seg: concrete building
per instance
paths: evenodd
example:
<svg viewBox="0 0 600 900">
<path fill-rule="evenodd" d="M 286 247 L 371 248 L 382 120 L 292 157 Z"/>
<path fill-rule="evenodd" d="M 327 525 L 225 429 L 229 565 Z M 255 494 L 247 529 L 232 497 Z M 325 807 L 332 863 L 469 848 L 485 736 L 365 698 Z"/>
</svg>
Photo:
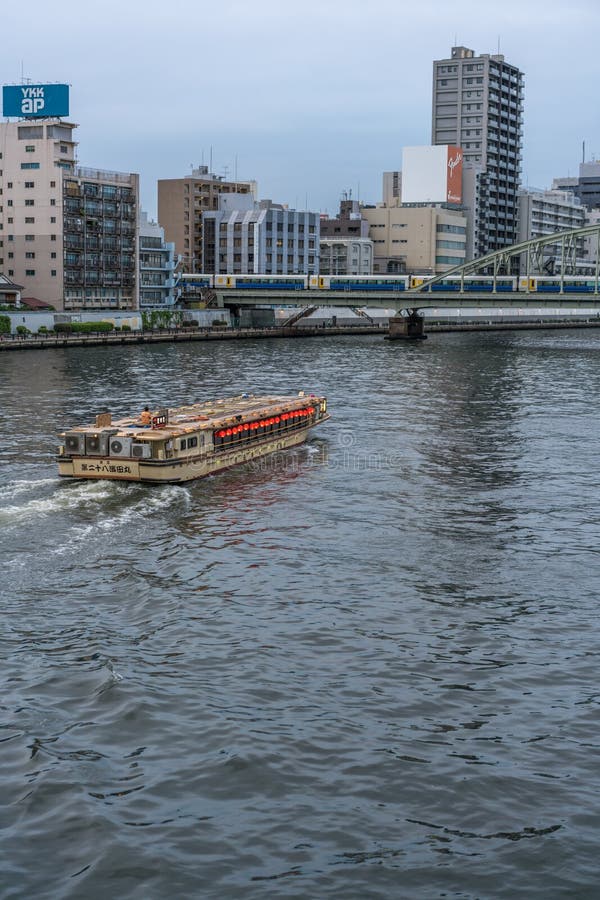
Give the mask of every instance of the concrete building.
<svg viewBox="0 0 600 900">
<path fill-rule="evenodd" d="M 518 68 L 507 63 L 501 54 L 476 56 L 473 50 L 459 46 L 452 48 L 450 58 L 433 62 L 432 144 L 456 144 L 463 148 L 465 169 L 473 169 L 471 196 L 464 190 L 464 203 L 472 211 L 473 221 L 472 234 L 468 248 L 468 257 L 473 258 L 515 243 L 517 239 L 517 196 L 520 172 L 523 100 L 523 75 Z"/>
<path fill-rule="evenodd" d="M 369 237 L 369 223 L 362 216 L 359 202 L 345 196 L 340 203 L 340 208 L 336 217 L 320 216 L 320 274 L 357 275 L 372 275 L 373 255 L 373 245 Z"/>
<path fill-rule="evenodd" d="M 255 201 L 257 193 L 256 181 L 226 181 L 223 177 L 210 173 L 207 166 L 200 166 L 192 170 L 189 176 L 177 179 L 158 180 L 158 221 L 164 229 L 166 240 L 174 244 L 176 254 L 181 257 L 183 272 L 202 272 L 203 246 L 203 221 L 204 213 L 217 211 L 219 207 L 219 196 L 227 194 L 249 194 Z"/>
<path fill-rule="evenodd" d="M 343 238 L 320 238 L 320 259 L 319 268 L 320 274 L 329 275 L 371 275 L 373 271 L 374 244 L 369 238 Z M 368 230 L 368 223 L 365 224 Z"/>
<path fill-rule="evenodd" d="M 320 219 L 320 233 L 321 239 L 328 238 L 368 238 L 368 222 L 362 217 L 360 205 L 358 201 L 345 198 L 340 201 L 340 208 L 336 217 L 332 218 L 323 215 Z"/>
<path fill-rule="evenodd" d="M 600 208 L 600 162 L 596 161 L 582 162 L 579 167 L 579 173 L 578 177 L 555 178 L 552 185 L 552 190 L 567 190 L 573 192 L 580 200 L 583 205 L 589 210 Z"/>
<path fill-rule="evenodd" d="M 557 231 L 567 230 L 585 226 L 586 210 L 579 199 L 570 191 L 555 190 L 521 189 L 518 195 L 519 221 L 518 242 L 545 236 Z"/>
<path fill-rule="evenodd" d="M 201 258 L 202 271 L 207 273 L 300 274 L 317 274 L 319 270 L 319 254 L 320 218 L 318 213 L 292 210 L 267 200 L 253 202 L 251 195 L 238 195 L 220 198 L 219 210 L 204 213 L 203 254 Z"/>
<path fill-rule="evenodd" d="M 137 175 L 82 168 L 76 165 L 75 124 L 59 118 L 44 119 L 0 123 L 0 245 L 0 265 L 8 276 L 23 284 L 25 294 L 52 304 L 57 310 L 88 308 L 137 309 L 137 215 L 139 180 Z"/>
<path fill-rule="evenodd" d="M 597 236 L 589 236 L 584 239 L 584 256 L 588 265 L 593 268 L 595 274 L 595 268 L 599 258 L 599 244 Z M 600 225 L 600 209 L 586 210 L 586 219 L 585 226 L 596 225 Z"/>
<path fill-rule="evenodd" d="M 393 206 L 398 206 L 401 204 L 402 182 L 402 172 L 398 170 L 383 173 L 383 184 L 382 195 L 384 205 L 388 207 Z"/>
<path fill-rule="evenodd" d="M 571 191 L 528 189 L 521 189 L 518 195 L 519 224 L 518 242 L 547 236 L 555 232 L 583 227 L 586 223 L 586 209 Z M 550 274 L 560 269 L 561 250 L 559 244 L 544 247 L 544 255 L 546 270 Z M 583 237 L 577 246 L 578 268 L 583 270 L 586 266 L 585 253 L 585 243 Z M 521 271 L 525 261 L 521 261 Z"/>
<path fill-rule="evenodd" d="M 142 212 L 140 217 L 139 238 L 139 302 L 140 308 L 152 309 L 169 308 L 174 307 L 179 295 L 175 285 L 175 275 L 176 261 L 173 243 L 166 243 L 164 237 L 164 230 L 157 222 L 149 221 L 146 213 Z"/>
<path fill-rule="evenodd" d="M 438 274 L 465 261 L 466 249 L 467 219 L 461 212 L 441 205 L 422 205 L 391 207 L 382 206 L 362 207 L 362 213 L 369 223 L 369 235 L 374 245 L 373 274 L 392 274 L 402 272 L 421 274 Z"/>
</svg>

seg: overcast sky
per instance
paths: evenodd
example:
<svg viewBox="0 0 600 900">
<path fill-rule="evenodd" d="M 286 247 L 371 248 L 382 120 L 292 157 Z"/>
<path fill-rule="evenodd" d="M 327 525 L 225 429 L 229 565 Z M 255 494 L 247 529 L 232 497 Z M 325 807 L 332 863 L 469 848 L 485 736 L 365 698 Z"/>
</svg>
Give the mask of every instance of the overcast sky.
<svg viewBox="0 0 600 900">
<path fill-rule="evenodd" d="M 448 57 L 455 42 L 474 49 L 476 54 L 500 52 L 525 73 L 523 183 L 548 188 L 553 177 L 577 173 L 585 139 L 587 160 L 600 155 L 600 115 L 597 95 L 600 71 L 600 0 L 415 0 L 306 0 L 302 3 L 279 0 L 160 0 L 106 0 L 64 7 L 41 0 L 29 0 L 24 6 L 5 0 L 2 6 L 2 83 L 20 83 L 22 75 L 35 83 L 66 82 L 71 85 L 71 120 L 78 123 L 79 164 L 140 174 L 143 207 L 155 216 L 157 179 L 183 177 L 194 165 L 211 163 L 216 174 L 258 181 L 259 197 L 334 214 L 344 191 L 366 202 L 380 201 L 382 171 L 400 168 L 402 147 L 431 143 L 432 60 Z"/>
</svg>

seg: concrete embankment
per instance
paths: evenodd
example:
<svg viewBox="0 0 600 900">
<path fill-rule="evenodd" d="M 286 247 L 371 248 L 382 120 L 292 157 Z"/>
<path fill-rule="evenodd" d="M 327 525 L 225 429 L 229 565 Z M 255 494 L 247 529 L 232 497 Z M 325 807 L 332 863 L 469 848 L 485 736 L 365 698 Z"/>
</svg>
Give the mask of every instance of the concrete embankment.
<svg viewBox="0 0 600 900">
<path fill-rule="evenodd" d="M 83 334 L 13 335 L 0 335 L 0 351 L 111 345 L 116 346 L 197 341 L 211 341 L 283 338 L 322 337 L 354 334 L 388 334 L 387 326 L 293 327 L 281 327 L 258 329 L 229 329 L 217 330 L 195 329 L 178 329 L 149 332 L 120 332 Z M 600 319 L 593 318 L 575 321 L 564 320 L 556 321 L 483 322 L 459 323 L 425 322 L 425 333 L 497 331 L 523 330 L 592 328 L 600 327 Z"/>
<path fill-rule="evenodd" d="M 0 350 L 42 349 L 87 346 L 152 344 L 170 342 L 178 342 L 278 338 L 295 338 L 349 334 L 384 334 L 388 329 L 384 326 L 357 326 L 347 327 L 313 327 L 309 328 L 287 327 L 256 329 L 226 329 L 220 330 L 178 329 L 149 332 L 121 332 L 77 334 L 63 333 L 50 335 L 0 336 Z"/>
</svg>

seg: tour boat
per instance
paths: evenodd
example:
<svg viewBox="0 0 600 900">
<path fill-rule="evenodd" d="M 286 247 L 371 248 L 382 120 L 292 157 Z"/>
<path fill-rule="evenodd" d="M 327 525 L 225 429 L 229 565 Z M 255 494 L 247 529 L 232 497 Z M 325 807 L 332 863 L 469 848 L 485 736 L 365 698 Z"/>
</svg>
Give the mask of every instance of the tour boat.
<svg viewBox="0 0 600 900">
<path fill-rule="evenodd" d="M 257 396 L 246 394 L 237 397 L 195 403 L 177 408 L 161 408 L 150 411 L 150 425 L 142 425 L 143 417 L 136 416 L 114 420 L 108 411 L 97 415 L 94 424 L 78 426 L 62 433 L 58 459 L 59 475 L 79 479 L 108 479 L 160 483 L 186 482 L 301 444 L 306 438 L 310 429 L 329 418 L 326 397 L 301 392 L 292 396 Z"/>
</svg>

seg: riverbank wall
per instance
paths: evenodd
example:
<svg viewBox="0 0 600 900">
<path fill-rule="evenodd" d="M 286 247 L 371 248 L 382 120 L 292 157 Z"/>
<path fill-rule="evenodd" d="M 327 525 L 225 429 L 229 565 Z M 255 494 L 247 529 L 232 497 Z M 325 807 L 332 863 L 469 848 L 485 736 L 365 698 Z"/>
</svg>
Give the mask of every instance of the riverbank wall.
<svg viewBox="0 0 600 900">
<path fill-rule="evenodd" d="M 382 325 L 310 327 L 300 327 L 296 326 L 263 328 L 189 329 L 184 328 L 155 331 L 141 331 L 76 334 L 64 333 L 37 335 L 0 335 L 0 351 L 28 350 L 108 345 L 113 346 L 167 343 L 182 343 L 194 341 L 214 341 L 286 338 L 327 337 L 345 335 L 388 334 L 388 326 Z M 489 320 L 474 322 L 425 322 L 425 333 L 435 333 L 559 329 L 600 328 L 600 319 L 594 317 L 590 319 L 553 321 L 543 319 L 527 321 L 496 322 Z"/>
</svg>

